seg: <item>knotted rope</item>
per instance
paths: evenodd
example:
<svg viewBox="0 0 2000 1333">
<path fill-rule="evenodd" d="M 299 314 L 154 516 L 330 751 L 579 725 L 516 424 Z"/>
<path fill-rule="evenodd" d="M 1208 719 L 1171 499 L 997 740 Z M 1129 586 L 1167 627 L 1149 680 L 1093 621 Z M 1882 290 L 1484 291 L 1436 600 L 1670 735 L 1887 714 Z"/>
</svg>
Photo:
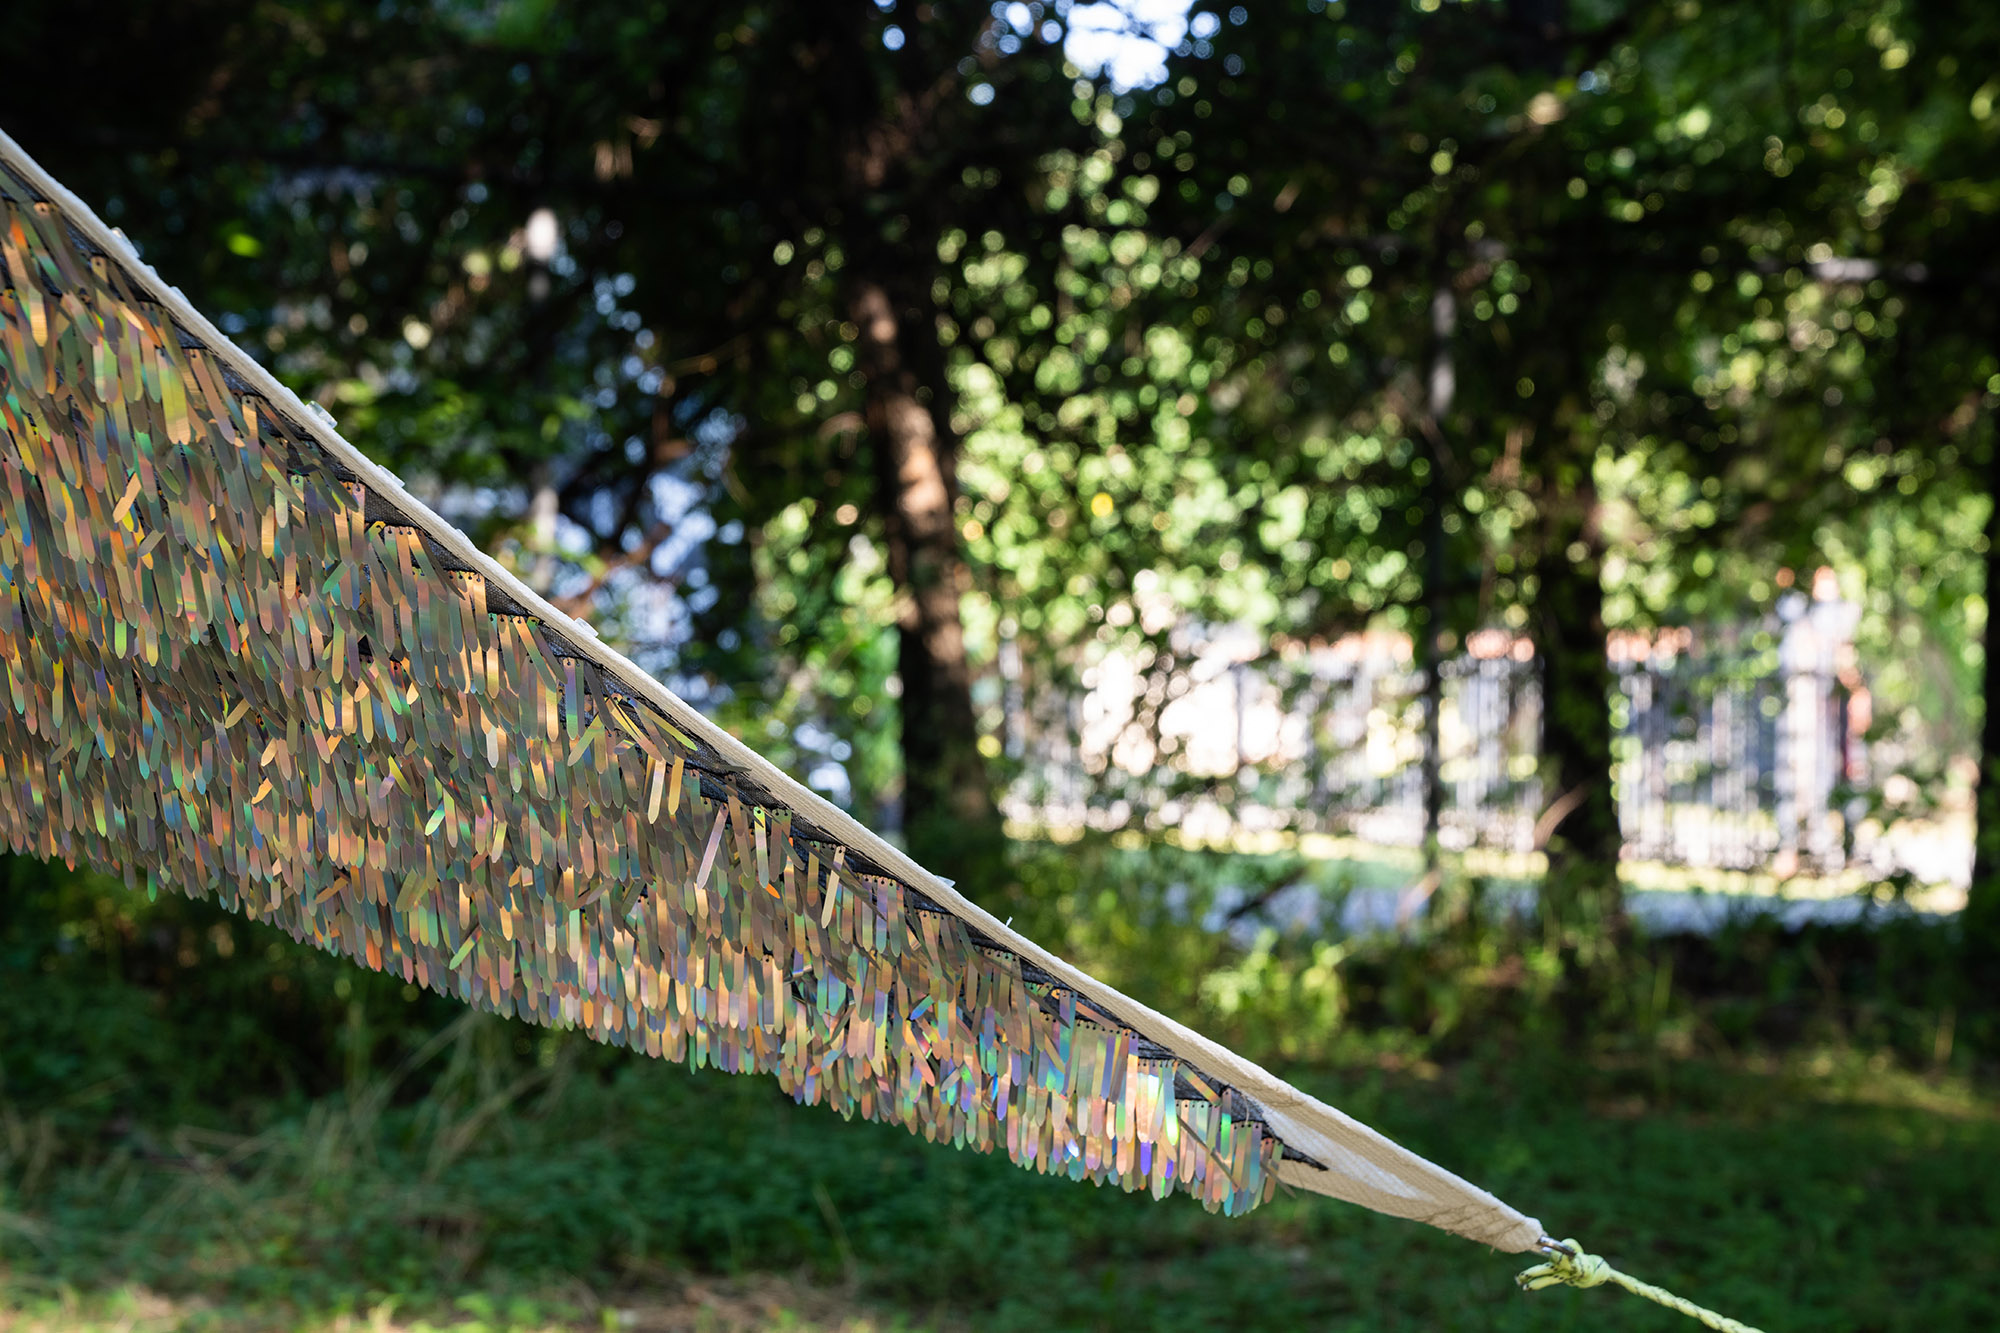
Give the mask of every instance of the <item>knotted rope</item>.
<svg viewBox="0 0 2000 1333">
<path fill-rule="evenodd" d="M 1536 1247 L 1549 1257 L 1547 1262 L 1533 1266 L 1517 1275 L 1516 1281 L 1525 1292 L 1560 1284 L 1583 1288 L 1613 1283 L 1632 1293 L 1693 1318 L 1717 1333 L 1761 1333 L 1757 1329 L 1697 1305 L 1660 1288 L 1637 1280 L 1613 1268 L 1601 1257 L 1586 1253 L 1575 1239 L 1556 1241 L 1545 1238 Z"/>
</svg>

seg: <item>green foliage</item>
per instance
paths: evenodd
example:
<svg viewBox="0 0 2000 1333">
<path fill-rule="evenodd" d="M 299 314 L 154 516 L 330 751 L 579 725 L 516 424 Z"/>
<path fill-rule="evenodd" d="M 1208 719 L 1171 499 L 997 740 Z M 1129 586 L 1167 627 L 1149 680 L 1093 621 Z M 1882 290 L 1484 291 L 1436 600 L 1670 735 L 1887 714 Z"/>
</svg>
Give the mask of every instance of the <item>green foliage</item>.
<svg viewBox="0 0 2000 1333">
<path fill-rule="evenodd" d="M 1994 361 L 1985 241 L 1996 208 L 1993 14 L 1978 5 L 1581 3 L 1566 7 L 1281 5 L 1168 59 L 1164 84 L 1123 94 L 1076 77 L 1061 49 L 978 3 L 937 4 L 898 18 L 855 0 L 821 6 L 369 8 L 328 0 L 263 11 L 209 0 L 124 23 L 31 4 L 17 28 L 72 53 L 61 69 L 24 70 L 0 96 L 7 123 L 293 384 L 333 406 L 355 437 L 461 508 L 478 537 L 804 771 L 846 753 L 838 793 L 867 815 L 890 815 L 901 786 L 893 530 L 869 405 L 879 399 L 851 307 L 856 282 L 894 275 L 913 386 L 957 445 L 968 660 L 989 676 L 1004 641 L 1040 690 L 1065 691 L 1112 652 L 1136 661 L 1161 695 L 1187 670 L 1174 628 L 1231 621 L 1275 647 L 1378 624 L 1448 641 L 1600 596 L 1608 628 L 1740 623 L 1827 564 L 1854 599 L 1886 758 L 1932 788 L 1969 745 L 1979 686 Z M 1566 671 L 1581 734 L 1601 737 L 1601 678 Z M 1544 785 L 1608 787 L 1595 738 Z M 85 129 L 66 89 L 115 86 Z M 991 681 L 975 710 L 990 752 L 1001 728 Z"/>
</svg>

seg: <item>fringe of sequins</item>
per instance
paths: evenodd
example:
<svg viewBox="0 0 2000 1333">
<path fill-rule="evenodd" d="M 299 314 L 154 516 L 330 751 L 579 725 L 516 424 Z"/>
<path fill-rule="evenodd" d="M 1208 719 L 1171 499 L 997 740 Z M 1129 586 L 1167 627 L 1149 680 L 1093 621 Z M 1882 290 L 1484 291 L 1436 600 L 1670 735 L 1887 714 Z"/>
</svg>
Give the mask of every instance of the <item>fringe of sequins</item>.
<svg viewBox="0 0 2000 1333">
<path fill-rule="evenodd" d="M 118 871 L 130 885 L 166 883 L 462 1001 L 694 1065 L 775 1075 L 792 1096 L 1053 1173 L 1199 1199 L 1208 1209 L 1241 1214 L 1270 1195 L 1279 1147 L 1244 1101 L 1059 988 L 1025 981 L 1020 964 L 895 882 L 847 865 L 844 848 L 793 832 L 790 812 L 744 801 L 670 721 L 613 688 L 590 660 L 558 653 L 537 620 L 489 605 L 485 579 L 450 567 L 417 528 L 367 518 L 366 496 L 309 440 L 181 333 L 106 257 L 78 247 L 57 210 L 0 172 L 0 736 L 0 830 L 14 850 Z"/>
</svg>

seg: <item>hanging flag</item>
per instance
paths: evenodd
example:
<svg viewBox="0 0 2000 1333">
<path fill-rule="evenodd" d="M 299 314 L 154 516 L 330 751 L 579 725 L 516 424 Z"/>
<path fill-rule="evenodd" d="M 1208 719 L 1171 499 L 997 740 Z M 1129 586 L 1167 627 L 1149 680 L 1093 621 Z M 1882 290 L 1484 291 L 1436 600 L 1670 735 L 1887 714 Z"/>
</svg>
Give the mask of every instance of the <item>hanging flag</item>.
<svg viewBox="0 0 2000 1333">
<path fill-rule="evenodd" d="M 998 1152 L 1032 1169 L 1247 1213 L 1283 1184 L 1440 1227 L 1507 1251 L 1532 1251 L 1544 1237 L 1539 1222 L 1037 947 L 720 729 L 473 547 L 162 283 L 123 240 L 0 134 L 0 832 L 15 850 L 206 898 L 366 965 L 478 1006 L 677 1061 L 775 1077 L 795 1100 L 903 1126 L 934 1141 Z"/>
</svg>

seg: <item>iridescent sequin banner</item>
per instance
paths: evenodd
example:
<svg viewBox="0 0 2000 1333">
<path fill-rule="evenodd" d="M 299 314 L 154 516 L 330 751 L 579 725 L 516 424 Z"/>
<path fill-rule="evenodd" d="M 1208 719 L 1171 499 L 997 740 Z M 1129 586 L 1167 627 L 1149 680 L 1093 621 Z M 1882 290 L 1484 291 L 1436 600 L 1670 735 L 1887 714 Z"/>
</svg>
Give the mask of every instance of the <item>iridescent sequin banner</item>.
<svg viewBox="0 0 2000 1333">
<path fill-rule="evenodd" d="M 693 1065 L 773 1075 L 796 1100 L 901 1125 L 932 1140 L 1005 1152 L 1018 1164 L 1244 1213 L 1270 1194 L 1281 1149 L 1250 1102 L 1115 1021 L 798 818 L 429 537 L 249 386 L 24 183 L 0 171 L 0 832 L 15 850 L 201 896 L 378 969 L 476 1005 Z"/>
</svg>

